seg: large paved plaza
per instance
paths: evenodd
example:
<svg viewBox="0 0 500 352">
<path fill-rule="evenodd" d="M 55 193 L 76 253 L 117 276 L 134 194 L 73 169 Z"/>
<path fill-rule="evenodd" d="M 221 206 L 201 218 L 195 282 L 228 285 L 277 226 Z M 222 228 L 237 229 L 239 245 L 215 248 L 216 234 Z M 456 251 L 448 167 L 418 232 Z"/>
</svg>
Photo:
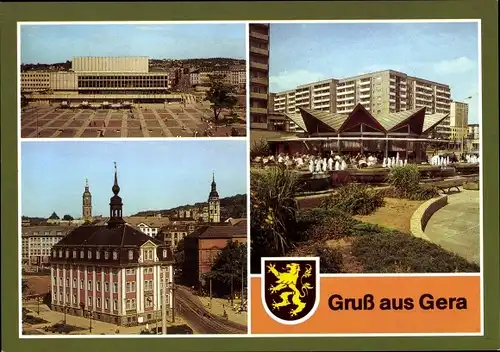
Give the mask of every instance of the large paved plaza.
<svg viewBox="0 0 500 352">
<path fill-rule="evenodd" d="M 469 260 L 479 264 L 480 260 L 480 195 L 479 191 L 467 190 L 462 191 L 448 196 L 448 204 L 432 215 L 425 229 L 425 234 L 435 243 L 440 245 L 444 248 L 453 252 Z"/>
<path fill-rule="evenodd" d="M 204 137 L 209 130 L 212 136 L 222 137 L 231 135 L 232 129 L 237 128 L 240 137 L 245 133 L 245 124 L 224 125 L 210 128 L 208 119 L 213 119 L 213 112 L 204 104 L 190 104 L 185 106 L 178 104 L 170 104 L 165 106 L 153 107 L 135 107 L 131 110 L 127 109 L 114 110 L 110 109 L 77 109 L 73 110 L 57 108 L 53 106 L 36 106 L 26 109 L 21 116 L 21 138 L 90 138 L 103 137 L 107 138 L 140 137 Z"/>
</svg>

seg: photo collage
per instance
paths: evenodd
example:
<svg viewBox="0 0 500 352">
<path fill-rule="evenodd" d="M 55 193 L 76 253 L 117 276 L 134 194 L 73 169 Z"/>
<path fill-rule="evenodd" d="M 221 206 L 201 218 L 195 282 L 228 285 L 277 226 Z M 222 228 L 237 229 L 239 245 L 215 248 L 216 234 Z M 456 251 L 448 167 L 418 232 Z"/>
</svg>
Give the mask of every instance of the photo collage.
<svg viewBox="0 0 500 352">
<path fill-rule="evenodd" d="M 116 22 L 17 22 L 18 148 L 19 338 L 199 337 L 444 336 L 480 336 L 484 335 L 483 268 L 483 208 L 481 54 L 481 20 L 447 20 Z"/>
</svg>

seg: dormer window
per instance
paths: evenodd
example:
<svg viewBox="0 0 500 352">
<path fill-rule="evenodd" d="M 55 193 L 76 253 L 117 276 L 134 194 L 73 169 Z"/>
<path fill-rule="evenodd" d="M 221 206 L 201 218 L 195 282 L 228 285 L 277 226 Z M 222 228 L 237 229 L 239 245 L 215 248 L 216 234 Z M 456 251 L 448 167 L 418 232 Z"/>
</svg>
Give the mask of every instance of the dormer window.
<svg viewBox="0 0 500 352">
<path fill-rule="evenodd" d="M 57 257 L 57 253 L 55 249 L 53 252 L 53 256 L 54 258 Z"/>
<path fill-rule="evenodd" d="M 66 250 L 65 253 L 65 257 L 68 258 L 69 258 L 69 250 Z"/>
<path fill-rule="evenodd" d="M 117 260 L 118 258 L 118 252 L 117 251 L 113 251 L 113 260 Z"/>
<path fill-rule="evenodd" d="M 84 252 L 82 249 L 80 252 L 80 259 L 83 259 L 84 257 Z"/>
<path fill-rule="evenodd" d="M 129 260 L 133 260 L 134 259 L 134 255 L 133 250 L 129 250 L 128 253 L 128 258 Z"/>
<path fill-rule="evenodd" d="M 163 258 L 167 258 L 167 251 L 168 253 L 167 249 L 163 249 Z"/>
<path fill-rule="evenodd" d="M 107 251 L 105 251 L 104 254 L 105 259 L 108 260 L 109 258 L 109 252 Z"/>
<path fill-rule="evenodd" d="M 89 250 L 87 254 L 88 254 L 88 259 L 92 259 L 92 252 Z"/>
<path fill-rule="evenodd" d="M 77 256 L 77 251 L 75 250 L 73 250 L 73 258 L 76 258 Z"/>
<path fill-rule="evenodd" d="M 100 259 L 100 251 L 96 251 L 96 259 Z"/>
<path fill-rule="evenodd" d="M 63 253 L 62 250 L 59 250 L 59 258 L 62 258 L 63 257 Z"/>
</svg>

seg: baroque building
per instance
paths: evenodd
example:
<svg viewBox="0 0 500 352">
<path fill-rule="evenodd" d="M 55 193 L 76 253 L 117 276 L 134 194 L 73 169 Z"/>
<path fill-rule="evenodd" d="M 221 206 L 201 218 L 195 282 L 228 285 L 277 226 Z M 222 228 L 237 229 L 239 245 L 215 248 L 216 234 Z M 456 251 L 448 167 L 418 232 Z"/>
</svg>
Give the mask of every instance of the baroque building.
<svg viewBox="0 0 500 352">
<path fill-rule="evenodd" d="M 173 278 L 173 257 L 171 248 L 160 241 L 128 225 L 123 218 L 123 204 L 119 193 L 120 189 L 115 165 L 114 184 L 112 188 L 113 195 L 110 200 L 110 217 L 106 225 L 97 225 L 85 224 L 74 229 L 53 246 L 49 262 L 51 267 L 51 281 L 52 309 L 74 315 L 83 316 L 120 325 L 152 322 L 162 320 L 162 307 L 170 315 L 173 307 L 171 285 Z"/>
</svg>

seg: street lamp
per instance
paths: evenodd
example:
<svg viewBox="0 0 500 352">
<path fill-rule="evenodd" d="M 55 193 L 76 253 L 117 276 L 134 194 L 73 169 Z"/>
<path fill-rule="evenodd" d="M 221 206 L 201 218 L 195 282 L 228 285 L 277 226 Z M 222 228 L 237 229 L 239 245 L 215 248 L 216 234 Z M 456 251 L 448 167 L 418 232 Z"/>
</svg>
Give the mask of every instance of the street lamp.
<svg viewBox="0 0 500 352">
<path fill-rule="evenodd" d="M 40 315 L 40 298 L 38 295 L 37 300 L 37 315 Z"/>
<path fill-rule="evenodd" d="M 465 120 L 464 115 L 461 119 L 461 132 L 460 130 L 461 136 L 461 155 L 463 154 L 464 140 L 465 131 L 464 130 L 464 124 Z M 472 99 L 472 96 L 468 96 L 462 100 L 462 104 L 465 100 L 469 100 Z"/>
<path fill-rule="evenodd" d="M 93 314 L 89 309 L 89 332 L 91 335 L 92 331 L 92 322 Z"/>
<path fill-rule="evenodd" d="M 67 320 L 66 318 L 68 306 L 68 303 L 65 303 L 65 305 L 63 307 L 64 318 L 63 321 L 65 325 Z"/>
</svg>

